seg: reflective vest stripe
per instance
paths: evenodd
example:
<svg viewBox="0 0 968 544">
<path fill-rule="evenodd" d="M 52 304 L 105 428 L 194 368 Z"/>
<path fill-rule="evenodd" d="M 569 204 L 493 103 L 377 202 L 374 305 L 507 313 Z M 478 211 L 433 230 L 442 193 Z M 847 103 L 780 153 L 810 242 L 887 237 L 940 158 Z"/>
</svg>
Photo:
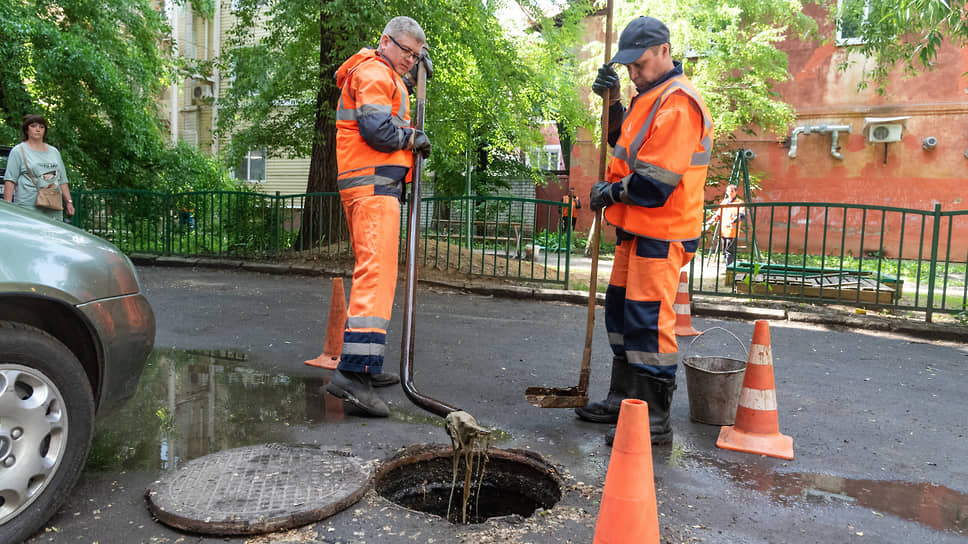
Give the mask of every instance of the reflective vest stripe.
<svg viewBox="0 0 968 544">
<path fill-rule="evenodd" d="M 358 176 L 341 178 L 337 180 L 338 190 L 343 190 L 355 187 L 368 185 L 385 186 L 397 185 L 402 181 L 373 174 Z"/>
<path fill-rule="evenodd" d="M 347 355 L 370 356 L 383 356 L 385 352 L 385 344 L 373 343 L 368 343 L 344 342 L 342 350 L 342 354 Z"/>
<path fill-rule="evenodd" d="M 670 353 L 659 353 L 636 351 L 626 349 L 625 353 L 628 362 L 632 364 L 667 367 L 678 365 L 678 352 Z"/>
<path fill-rule="evenodd" d="M 348 317 L 346 323 L 346 327 L 351 329 L 364 328 L 370 328 L 386 330 L 390 323 L 391 320 L 374 316 L 359 316 L 357 317 Z"/>
<path fill-rule="evenodd" d="M 389 145 L 397 144 L 401 149 L 388 152 L 377 151 L 369 145 L 360 133 L 359 121 L 372 116 L 388 116 L 395 129 L 410 128 L 408 96 L 401 78 L 381 58 L 373 56 L 362 61 L 343 77 L 341 93 L 336 114 L 337 138 L 338 186 L 340 190 L 367 184 L 388 185 L 400 181 L 374 175 L 374 169 L 385 166 L 398 166 L 409 170 L 413 165 L 412 152 L 402 149 L 405 145 L 403 132 L 399 130 L 395 142 L 391 141 Z M 365 87 L 358 88 L 353 82 L 353 76 L 375 78 Z M 357 55 L 374 55 L 374 52 L 362 52 Z M 356 100 L 370 100 L 363 104 Z"/>
<path fill-rule="evenodd" d="M 659 190 L 668 190 L 668 195 L 661 205 L 648 207 L 639 205 L 629 198 L 605 209 L 605 221 L 627 232 L 647 238 L 662 240 L 695 240 L 702 230 L 702 193 L 713 143 L 713 130 L 712 119 L 702 99 L 685 76 L 678 76 L 638 96 L 632 101 L 623 121 L 621 134 L 608 167 L 607 182 L 622 183 L 625 195 L 632 195 L 635 191 L 629 191 L 631 176 L 645 177 Z M 667 131 L 685 131 L 696 138 L 689 143 L 691 149 L 682 147 L 685 141 L 673 146 L 673 140 L 654 136 Z M 663 115 L 667 111 L 692 119 L 695 125 L 686 127 L 668 126 L 664 123 L 674 123 L 674 117 Z M 680 90 L 680 97 L 669 100 Z"/>
<path fill-rule="evenodd" d="M 701 103 L 700 97 L 688 87 L 677 81 L 673 81 L 656 101 L 639 131 L 635 136 L 627 151 L 623 149 L 623 153 L 627 153 L 627 157 L 618 157 L 629 162 L 628 157 L 632 159 L 631 169 L 638 171 L 640 167 L 636 158 L 647 133 L 651 127 L 655 115 L 658 109 L 673 92 L 681 91 L 688 95 L 697 103 Z M 711 154 L 712 140 L 708 133 L 712 125 L 711 121 L 704 111 L 700 110 L 703 120 L 703 130 L 706 134 L 702 140 L 703 152 L 693 154 L 690 166 L 705 166 L 709 164 Z M 658 178 L 652 178 L 664 183 L 668 182 Z"/>
<path fill-rule="evenodd" d="M 634 171 L 641 176 L 650 178 L 669 186 L 676 186 L 682 178 L 682 175 L 643 161 L 635 161 Z"/>
</svg>

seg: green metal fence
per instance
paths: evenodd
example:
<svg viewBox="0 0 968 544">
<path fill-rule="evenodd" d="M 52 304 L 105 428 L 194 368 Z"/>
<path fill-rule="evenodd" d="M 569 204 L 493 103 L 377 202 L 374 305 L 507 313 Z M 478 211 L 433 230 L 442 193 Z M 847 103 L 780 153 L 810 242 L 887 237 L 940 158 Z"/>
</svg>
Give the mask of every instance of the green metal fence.
<svg viewBox="0 0 968 544">
<path fill-rule="evenodd" d="M 968 284 L 966 280 L 966 262 L 968 258 L 968 211 L 942 212 L 939 204 L 931 211 L 877 206 L 800 202 L 744 203 L 748 220 L 737 239 L 739 249 L 736 263 L 726 267 L 722 253 L 717 250 L 715 236 L 705 235 L 692 265 L 691 289 L 694 293 L 746 297 L 753 299 L 778 299 L 817 303 L 838 303 L 885 309 L 923 311 L 928 322 L 936 312 L 965 316 L 968 305 Z M 707 213 L 719 207 L 708 206 Z"/>
<path fill-rule="evenodd" d="M 344 212 L 337 192 L 288 195 L 222 191 L 167 193 L 132 190 L 77 191 L 74 196 L 76 214 L 72 221 L 77 226 L 108 239 L 128 253 L 284 260 L 302 258 L 351 259 L 352 253 Z M 567 286 L 569 277 L 571 229 L 560 221 L 562 202 L 506 197 L 433 197 L 421 199 L 421 265 L 472 275 Z M 407 205 L 401 209 L 401 234 L 400 259 L 404 259 Z"/>
<path fill-rule="evenodd" d="M 968 211 L 942 212 L 939 205 L 929 211 L 902 208 L 805 202 L 745 203 L 747 222 L 740 232 L 737 262 L 726 268 L 712 232 L 705 235 L 691 267 L 690 288 L 696 294 L 818 303 L 837 303 L 884 309 L 922 311 L 929 322 L 935 312 L 967 316 Z M 221 191 L 166 193 L 131 190 L 77 191 L 73 224 L 110 240 L 127 253 L 281 260 L 351 260 L 352 252 L 343 209 L 337 193 L 287 195 Z M 569 286 L 573 232 L 561 218 L 562 202 L 505 197 L 431 197 L 422 199 L 419 263 L 425 267 L 474 276 Z M 400 259 L 404 260 L 406 206 L 402 206 Z"/>
</svg>

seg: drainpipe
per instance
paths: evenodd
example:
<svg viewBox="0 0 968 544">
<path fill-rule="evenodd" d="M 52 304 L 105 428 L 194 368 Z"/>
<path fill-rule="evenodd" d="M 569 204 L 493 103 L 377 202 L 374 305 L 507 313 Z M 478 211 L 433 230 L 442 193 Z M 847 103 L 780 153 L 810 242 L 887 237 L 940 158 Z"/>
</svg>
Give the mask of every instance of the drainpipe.
<svg viewBox="0 0 968 544">
<path fill-rule="evenodd" d="M 805 134 L 817 133 L 820 134 L 831 133 L 831 142 L 830 155 L 839 160 L 843 160 L 843 155 L 838 151 L 839 133 L 844 132 L 850 134 L 851 130 L 851 125 L 817 125 L 815 126 L 801 126 L 794 129 L 791 134 L 791 146 L 788 155 L 791 159 L 796 157 L 797 143 L 797 137 L 800 133 Z"/>
<path fill-rule="evenodd" d="M 851 125 L 833 125 L 827 127 L 831 134 L 831 143 L 830 154 L 835 158 L 839 160 L 843 160 L 842 154 L 838 151 L 839 147 L 838 143 L 839 139 L 839 133 L 842 132 L 851 133 Z"/>
<path fill-rule="evenodd" d="M 791 139 L 790 150 L 788 156 L 791 158 L 796 158 L 797 148 L 797 138 L 799 134 L 804 133 L 809 134 L 810 127 L 804 126 L 799 126 L 792 131 L 790 141 Z"/>
</svg>

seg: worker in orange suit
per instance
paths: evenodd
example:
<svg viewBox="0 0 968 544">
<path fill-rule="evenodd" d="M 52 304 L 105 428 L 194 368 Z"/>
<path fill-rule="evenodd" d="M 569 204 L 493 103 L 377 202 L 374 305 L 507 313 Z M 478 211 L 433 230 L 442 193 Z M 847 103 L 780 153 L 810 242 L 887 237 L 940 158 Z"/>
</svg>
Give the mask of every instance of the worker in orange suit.
<svg viewBox="0 0 968 544">
<path fill-rule="evenodd" d="M 742 205 L 744 201 L 738 197 L 736 184 L 729 184 L 726 188 L 726 194 L 720 204 L 720 208 L 706 221 L 706 229 L 721 221 L 719 234 L 726 266 L 729 267 L 735 260 L 737 239 L 740 223 L 745 217 L 745 209 Z"/>
<path fill-rule="evenodd" d="M 588 204 L 593 211 L 604 210 L 605 221 L 616 228 L 617 244 L 612 271 L 606 293 L 605 324 L 613 354 L 610 388 L 605 399 L 575 410 L 579 418 L 595 423 L 616 423 L 621 403 L 626 397 L 647 401 L 649 411 L 651 439 L 654 444 L 671 443 L 670 407 L 675 389 L 678 351 L 674 327 L 676 318 L 673 306 L 682 267 L 689 263 L 697 248 L 703 225 L 703 192 L 713 140 L 712 118 L 702 98 L 683 72 L 681 64 L 671 59 L 668 27 L 653 17 L 640 17 L 630 22 L 620 35 L 618 53 L 600 69 L 592 90 L 611 98 L 609 141 L 614 147 L 605 178 L 593 185 Z M 618 96 L 619 79 L 611 64 L 624 64 L 637 92 L 626 112 Z M 606 443 L 614 436 L 614 429 L 606 435 Z"/>
<path fill-rule="evenodd" d="M 348 223 L 355 263 L 341 359 L 326 389 L 371 417 L 387 417 L 388 406 L 375 392 L 372 387 L 399 383 L 399 376 L 382 372 L 387 334 L 397 278 L 401 200 L 413 166 L 415 152 L 428 158 L 432 147 L 427 135 L 411 127 L 408 88 L 419 61 L 424 63 L 429 78 L 432 73 L 424 32 L 418 23 L 409 17 L 394 17 L 386 25 L 376 49 L 364 48 L 344 62 L 335 75 L 341 94 L 336 118 L 337 136 L 338 187 Z"/>
<path fill-rule="evenodd" d="M 582 207 L 580 199 L 576 196 L 574 188 L 569 188 L 568 193 L 562 197 L 561 201 L 563 205 L 561 208 L 561 214 L 560 231 L 566 231 L 569 227 L 569 223 L 572 230 L 575 228 L 577 220 L 575 210 Z"/>
</svg>

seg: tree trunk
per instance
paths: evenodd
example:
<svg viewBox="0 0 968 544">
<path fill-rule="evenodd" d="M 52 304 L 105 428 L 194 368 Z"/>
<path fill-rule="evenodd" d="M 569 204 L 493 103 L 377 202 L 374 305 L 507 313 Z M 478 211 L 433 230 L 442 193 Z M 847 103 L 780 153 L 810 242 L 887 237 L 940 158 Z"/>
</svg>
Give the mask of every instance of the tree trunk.
<svg viewBox="0 0 968 544">
<path fill-rule="evenodd" d="M 317 95 L 310 165 L 306 193 L 337 192 L 337 177 L 335 113 L 338 103 L 340 92 L 331 76 L 335 60 L 327 57 L 334 48 L 326 31 L 321 31 L 320 40 L 319 75 L 319 87 Z M 298 250 L 305 250 L 321 245 L 338 244 L 343 247 L 348 246 L 348 230 L 343 217 L 341 204 L 338 197 L 326 196 L 315 196 L 306 198 L 300 232 L 293 246 Z"/>
</svg>

